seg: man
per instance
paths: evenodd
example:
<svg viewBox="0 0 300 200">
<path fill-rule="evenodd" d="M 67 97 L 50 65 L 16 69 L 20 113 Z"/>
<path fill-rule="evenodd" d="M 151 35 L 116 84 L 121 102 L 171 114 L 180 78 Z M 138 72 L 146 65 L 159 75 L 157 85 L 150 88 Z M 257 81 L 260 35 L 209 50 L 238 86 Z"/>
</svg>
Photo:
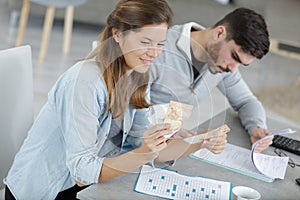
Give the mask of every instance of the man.
<svg viewBox="0 0 300 200">
<path fill-rule="evenodd" d="M 151 68 L 151 101 L 155 104 L 168 103 L 172 100 L 181 102 L 191 104 L 196 108 L 207 95 L 210 95 L 211 90 L 216 87 L 227 97 L 228 101 L 235 111 L 237 111 L 243 125 L 249 134 L 252 143 L 271 133 L 267 129 L 265 112 L 263 106 L 251 92 L 239 73 L 238 68 L 240 65 L 247 66 L 256 59 L 261 59 L 269 50 L 269 34 L 263 17 L 254 11 L 246 8 L 238 8 L 227 15 L 213 26 L 206 29 L 200 25 L 195 23 L 190 23 L 174 26 L 169 30 L 166 45 L 163 54 L 158 57 Z M 272 142 L 272 138 L 259 143 L 257 151 L 264 151 Z"/>
</svg>

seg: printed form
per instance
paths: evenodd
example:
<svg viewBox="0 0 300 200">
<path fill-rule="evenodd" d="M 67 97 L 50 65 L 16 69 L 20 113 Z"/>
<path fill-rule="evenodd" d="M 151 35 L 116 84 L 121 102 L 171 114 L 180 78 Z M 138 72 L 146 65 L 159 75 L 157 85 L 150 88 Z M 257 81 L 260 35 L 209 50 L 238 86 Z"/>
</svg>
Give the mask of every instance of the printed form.
<svg viewBox="0 0 300 200">
<path fill-rule="evenodd" d="M 191 157 L 205 161 L 209 163 L 217 165 L 246 175 L 266 181 L 270 182 L 274 180 L 275 178 L 284 179 L 289 158 L 287 157 L 282 157 L 266 155 L 261 153 L 255 153 L 254 150 L 256 146 L 259 142 L 275 135 L 290 134 L 296 132 L 290 129 L 284 129 L 286 130 L 281 130 L 263 138 L 252 145 L 252 150 L 250 150 L 237 146 L 227 143 L 225 148 L 223 152 L 219 154 L 214 154 L 206 149 L 202 149 L 192 154 L 191 153 Z"/>
<path fill-rule="evenodd" d="M 257 178 L 265 178 L 265 176 L 258 171 L 254 165 L 251 159 L 251 151 L 247 149 L 227 143 L 226 147 L 222 153 L 218 154 L 213 154 L 213 153 L 206 149 L 202 149 L 198 151 L 191 155 L 192 158 L 194 158 L 202 160 L 206 162 L 220 166 L 249 176 Z"/>
<path fill-rule="evenodd" d="M 254 164 L 258 171 L 259 171 L 266 176 L 272 178 L 277 178 L 284 179 L 285 174 L 289 159 L 289 157 L 283 157 L 271 156 L 260 153 L 255 153 L 254 150 L 260 141 L 267 139 L 275 135 L 283 135 L 288 134 L 295 133 L 295 131 L 291 129 L 284 129 L 273 133 L 263 138 L 256 142 L 252 145 L 252 159 Z"/>
<path fill-rule="evenodd" d="M 231 199 L 231 192 L 232 184 L 229 182 L 220 181 L 216 180 L 199 177 L 192 177 L 180 174 L 174 171 L 171 171 L 166 169 L 154 168 L 145 164 L 142 168 L 135 187 L 135 191 L 138 192 L 160 197 L 171 199 L 187 199 L 191 200 L 195 199 L 218 200 L 222 200 Z"/>
<path fill-rule="evenodd" d="M 277 178 L 284 179 L 288 162 L 289 161 L 289 157 L 280 157 L 270 156 L 258 153 L 254 153 L 253 156 L 253 162 L 254 162 L 257 169 L 262 173 L 267 176 L 271 178 Z"/>
</svg>

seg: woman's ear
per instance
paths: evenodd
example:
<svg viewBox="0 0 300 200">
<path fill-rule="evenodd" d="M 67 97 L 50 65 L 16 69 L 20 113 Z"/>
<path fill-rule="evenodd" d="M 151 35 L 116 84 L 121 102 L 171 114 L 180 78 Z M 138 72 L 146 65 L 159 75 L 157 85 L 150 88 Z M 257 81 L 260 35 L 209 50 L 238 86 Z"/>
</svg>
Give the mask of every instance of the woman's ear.
<svg viewBox="0 0 300 200">
<path fill-rule="evenodd" d="M 117 44 L 118 42 L 119 44 L 121 34 L 120 30 L 115 28 L 112 28 L 112 36 Z"/>
<path fill-rule="evenodd" d="M 225 39 L 227 34 L 226 29 L 226 27 L 221 25 L 216 27 L 213 29 L 213 37 L 215 40 L 224 39 Z"/>
</svg>

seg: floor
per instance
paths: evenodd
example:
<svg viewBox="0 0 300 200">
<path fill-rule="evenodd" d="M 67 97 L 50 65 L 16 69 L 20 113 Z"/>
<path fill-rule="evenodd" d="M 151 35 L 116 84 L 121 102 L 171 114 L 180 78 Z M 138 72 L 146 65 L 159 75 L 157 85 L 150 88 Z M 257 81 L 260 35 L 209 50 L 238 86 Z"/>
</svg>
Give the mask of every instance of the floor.
<svg viewBox="0 0 300 200">
<path fill-rule="evenodd" d="M 60 74 L 70 67 L 76 60 L 84 58 L 88 54 L 92 47 L 92 42 L 96 39 L 102 28 L 94 25 L 80 24 L 74 23 L 70 54 L 66 55 L 62 55 L 63 22 L 55 20 L 53 28 L 46 58 L 44 63 L 39 63 L 38 59 L 39 47 L 41 39 L 43 19 L 31 16 L 30 15 L 24 39 L 24 44 L 31 44 L 33 54 L 34 88 L 34 94 L 35 116 L 47 99 L 47 93 L 53 85 Z M 241 72 L 244 78 L 252 90 L 264 104 L 268 113 L 275 117 L 288 121 L 292 124 L 300 128 L 300 79 L 300 68 L 298 59 L 283 56 L 270 52 L 265 58 L 252 64 L 250 68 L 241 68 Z M 298 12 L 300 8 L 300 1 L 294 0 L 271 0 L 265 0 L 266 6 L 263 11 L 270 28 L 271 37 L 275 39 L 281 39 L 291 41 L 297 44 L 300 44 L 300 29 L 297 23 L 300 21 L 300 15 Z M 0 40 L 0 50 L 12 47 L 14 46 L 18 25 L 16 20 L 12 20 L 10 12 L 7 5 L 6 0 L 0 0 L 0 21 L 1 25 Z M 215 9 L 223 9 L 220 6 Z M 290 10 L 286 13 L 282 10 Z M 217 15 L 216 11 L 216 18 L 221 17 Z"/>
</svg>

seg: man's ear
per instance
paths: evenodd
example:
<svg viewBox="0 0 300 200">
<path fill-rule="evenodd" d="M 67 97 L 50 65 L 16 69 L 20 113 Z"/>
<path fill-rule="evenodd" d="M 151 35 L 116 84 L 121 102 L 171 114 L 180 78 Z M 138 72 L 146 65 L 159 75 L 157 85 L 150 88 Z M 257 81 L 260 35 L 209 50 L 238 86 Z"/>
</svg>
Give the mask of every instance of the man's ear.
<svg viewBox="0 0 300 200">
<path fill-rule="evenodd" d="M 226 29 L 226 27 L 221 25 L 218 26 L 213 29 L 213 36 L 214 40 L 225 39 L 227 34 Z"/>
<path fill-rule="evenodd" d="M 114 38 L 115 42 L 119 43 L 121 35 L 121 33 L 119 29 L 113 28 L 112 29 L 112 37 Z"/>
</svg>

